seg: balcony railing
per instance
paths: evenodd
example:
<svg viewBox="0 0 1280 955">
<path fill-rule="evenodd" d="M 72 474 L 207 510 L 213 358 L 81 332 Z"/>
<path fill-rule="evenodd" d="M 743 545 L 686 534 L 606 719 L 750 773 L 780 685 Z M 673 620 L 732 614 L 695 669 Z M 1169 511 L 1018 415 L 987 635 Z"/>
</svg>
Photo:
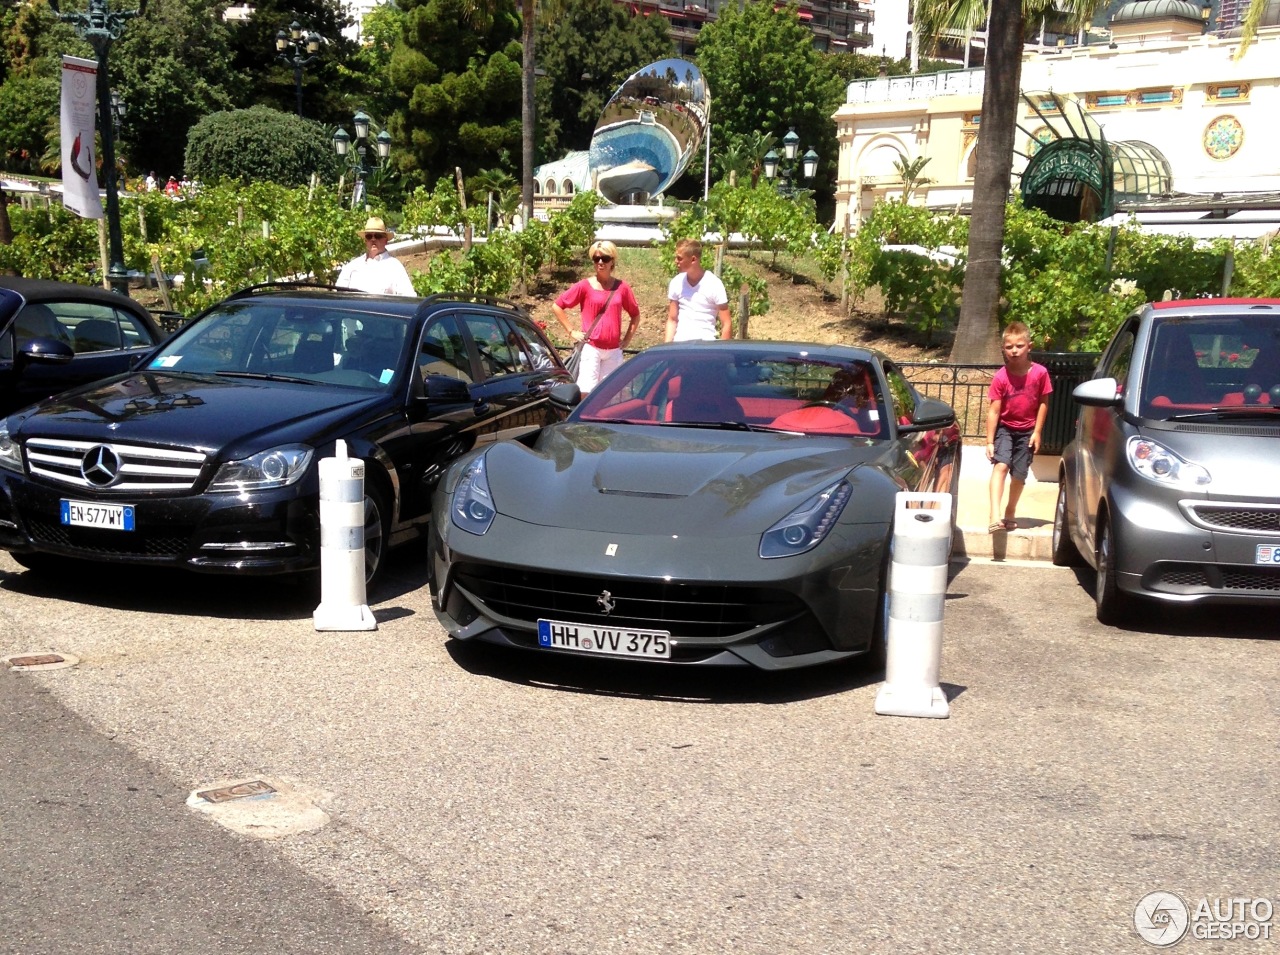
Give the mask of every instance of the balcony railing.
<svg viewBox="0 0 1280 955">
<path fill-rule="evenodd" d="M 984 87 L 984 71 L 980 69 L 969 69 L 930 74 L 872 78 L 851 81 L 847 89 L 846 103 L 861 104 L 902 102 L 946 95 L 981 95 Z"/>
</svg>

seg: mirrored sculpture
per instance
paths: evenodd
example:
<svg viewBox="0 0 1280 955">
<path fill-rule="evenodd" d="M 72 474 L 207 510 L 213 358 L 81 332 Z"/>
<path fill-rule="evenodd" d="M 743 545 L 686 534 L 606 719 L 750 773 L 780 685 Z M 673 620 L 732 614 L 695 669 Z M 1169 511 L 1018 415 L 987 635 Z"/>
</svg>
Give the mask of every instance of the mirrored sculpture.
<svg viewBox="0 0 1280 955">
<path fill-rule="evenodd" d="M 594 132 L 589 151 L 589 171 L 596 190 L 608 201 L 620 205 L 641 205 L 660 195 L 681 176 L 698 151 L 709 121 L 710 93 L 700 71 L 692 62 L 676 57 L 652 63 L 627 79 L 608 102 Z"/>
</svg>

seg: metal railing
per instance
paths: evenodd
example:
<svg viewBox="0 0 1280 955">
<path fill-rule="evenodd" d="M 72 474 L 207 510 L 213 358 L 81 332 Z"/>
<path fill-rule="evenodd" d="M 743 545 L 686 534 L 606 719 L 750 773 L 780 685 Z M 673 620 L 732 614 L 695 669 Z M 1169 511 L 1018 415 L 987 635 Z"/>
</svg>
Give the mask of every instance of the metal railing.
<svg viewBox="0 0 1280 955">
<path fill-rule="evenodd" d="M 985 439 L 989 386 L 1001 364 L 951 364 L 920 362 L 897 362 L 903 373 L 915 388 L 923 394 L 947 402 L 954 410 L 964 439 Z M 1070 394 L 1077 385 L 1091 377 L 1098 353 L 1032 352 L 1032 359 L 1044 365 L 1048 371 L 1054 388 L 1042 437 L 1041 454 L 1060 454 L 1073 435 L 1079 407 Z"/>
<path fill-rule="evenodd" d="M 996 364 L 947 364 L 932 362 L 897 362 L 898 366 L 909 381 L 920 393 L 947 403 L 955 410 L 963 438 L 985 438 L 987 398 L 992 378 L 1002 365 Z"/>
</svg>

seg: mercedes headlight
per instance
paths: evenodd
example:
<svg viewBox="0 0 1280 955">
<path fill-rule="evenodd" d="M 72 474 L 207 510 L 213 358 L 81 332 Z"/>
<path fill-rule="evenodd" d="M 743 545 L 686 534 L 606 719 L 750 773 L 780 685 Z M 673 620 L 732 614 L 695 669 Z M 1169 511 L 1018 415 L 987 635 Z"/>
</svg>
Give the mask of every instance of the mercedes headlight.
<svg viewBox="0 0 1280 955">
<path fill-rule="evenodd" d="M 219 469 L 210 486 L 210 491 L 238 491 L 257 490 L 284 487 L 294 483 L 305 473 L 314 453 L 313 449 L 304 445 L 287 445 L 263 451 L 246 458 L 225 463 Z"/>
<path fill-rule="evenodd" d="M 770 528 L 762 535 L 759 554 L 761 558 L 774 558 L 798 555 L 815 547 L 824 539 L 835 524 L 852 493 L 852 489 L 848 481 L 842 480 L 823 489 Z"/>
<path fill-rule="evenodd" d="M 22 473 L 22 464 L 21 451 L 17 442 L 11 437 L 7 421 L 0 421 L 0 468 Z"/>
<path fill-rule="evenodd" d="M 1211 481 L 1210 473 L 1202 466 L 1192 463 L 1155 441 L 1135 435 L 1128 440 L 1126 448 L 1129 463 L 1138 474 L 1155 482 L 1178 487 L 1195 488 L 1207 486 Z"/>
<path fill-rule="evenodd" d="M 487 532 L 496 514 L 496 510 L 487 481 L 485 456 L 481 455 L 473 460 L 467 467 L 454 491 L 450 510 L 452 521 L 457 527 L 472 534 L 481 535 Z"/>
</svg>

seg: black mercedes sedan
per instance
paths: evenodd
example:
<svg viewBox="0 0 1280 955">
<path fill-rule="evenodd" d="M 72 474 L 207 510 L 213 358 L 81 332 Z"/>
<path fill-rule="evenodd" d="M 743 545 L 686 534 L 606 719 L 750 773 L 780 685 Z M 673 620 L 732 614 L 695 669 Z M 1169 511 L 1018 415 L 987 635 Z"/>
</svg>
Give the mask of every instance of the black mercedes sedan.
<svg viewBox="0 0 1280 955">
<path fill-rule="evenodd" d="M 58 395 L 0 420 L 0 546 L 33 570 L 73 558 L 231 573 L 303 572 L 319 565 L 318 464 L 343 439 L 350 455 L 364 460 L 366 578 L 373 580 L 388 547 L 416 536 L 429 519 L 431 493 L 448 463 L 461 453 L 559 421 L 569 410 L 548 400 L 552 384 L 570 381 L 553 348 L 523 309 L 499 299 L 441 296 L 418 299 L 288 285 L 249 288 L 216 305 L 158 348 L 134 371 Z"/>
<path fill-rule="evenodd" d="M 744 666 L 777 671 L 864 655 L 878 665 L 884 658 L 892 527 L 899 491 L 950 492 L 954 496 L 959 473 L 960 435 L 950 406 L 918 394 L 893 362 L 877 352 L 849 347 L 772 342 L 698 342 L 651 347 L 611 374 L 564 421 L 527 438 L 473 451 L 454 463 L 436 491 L 429 537 L 431 590 L 436 614 L 451 637 L 537 651 L 687 665 Z"/>
<path fill-rule="evenodd" d="M 165 338 L 149 311 L 136 301 L 101 288 L 56 281 L 0 276 L 0 416 L 65 390 L 129 370 L 138 358 Z"/>
</svg>

